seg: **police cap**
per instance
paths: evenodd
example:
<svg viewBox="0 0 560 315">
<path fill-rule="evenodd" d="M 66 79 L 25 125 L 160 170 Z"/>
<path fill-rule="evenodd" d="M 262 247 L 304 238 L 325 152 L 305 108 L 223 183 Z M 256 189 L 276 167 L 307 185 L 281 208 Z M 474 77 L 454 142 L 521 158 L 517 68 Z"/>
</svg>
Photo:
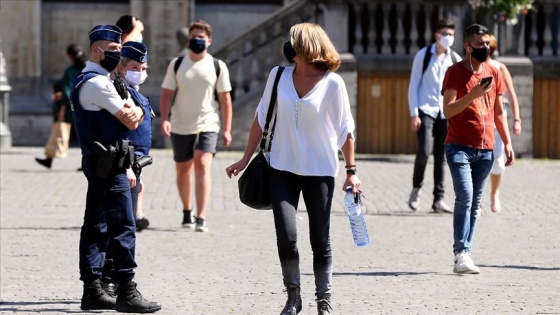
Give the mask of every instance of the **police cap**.
<svg viewBox="0 0 560 315">
<path fill-rule="evenodd" d="M 146 63 L 148 59 L 147 52 L 147 48 L 143 43 L 133 41 L 129 41 L 122 45 L 121 53 L 121 57 L 125 57 L 136 61 L 142 63 Z"/>
<path fill-rule="evenodd" d="M 90 45 L 97 41 L 104 40 L 114 42 L 120 44 L 121 42 L 122 29 L 115 25 L 96 25 L 89 33 Z"/>
</svg>

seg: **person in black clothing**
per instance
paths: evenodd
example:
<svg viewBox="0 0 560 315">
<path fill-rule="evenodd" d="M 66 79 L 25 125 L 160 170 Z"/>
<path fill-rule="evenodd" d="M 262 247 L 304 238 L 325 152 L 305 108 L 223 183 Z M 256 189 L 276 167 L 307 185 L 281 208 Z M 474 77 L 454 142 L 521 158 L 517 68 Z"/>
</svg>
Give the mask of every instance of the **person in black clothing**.
<svg viewBox="0 0 560 315">
<path fill-rule="evenodd" d="M 82 49 L 77 44 L 70 44 L 66 50 L 66 54 L 71 63 L 65 70 L 62 78 L 53 85 L 54 92 L 52 97 L 53 101 L 53 120 L 55 123 L 61 121 L 68 123 L 73 124 L 73 120 L 70 103 L 70 97 L 73 86 L 73 82 L 76 77 L 82 70 L 85 66 L 86 57 Z M 50 169 L 52 166 L 53 160 L 56 156 L 47 156 L 43 159 L 35 158 L 36 162 Z M 76 136 L 72 137 L 72 131 L 71 134 L 70 142 Z"/>
</svg>

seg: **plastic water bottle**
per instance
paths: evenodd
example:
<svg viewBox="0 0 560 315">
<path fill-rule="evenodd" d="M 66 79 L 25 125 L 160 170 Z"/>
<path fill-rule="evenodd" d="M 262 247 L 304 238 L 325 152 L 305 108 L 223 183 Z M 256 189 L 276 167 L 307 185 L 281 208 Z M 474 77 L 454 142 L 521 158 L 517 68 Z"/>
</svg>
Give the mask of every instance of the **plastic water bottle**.
<svg viewBox="0 0 560 315">
<path fill-rule="evenodd" d="M 361 207 L 361 202 L 359 193 L 357 194 L 352 193 L 352 189 L 347 187 L 346 194 L 344 200 L 345 207 L 349 220 L 354 243 L 356 247 L 364 247 L 368 245 L 370 241 L 365 221 Z"/>
</svg>

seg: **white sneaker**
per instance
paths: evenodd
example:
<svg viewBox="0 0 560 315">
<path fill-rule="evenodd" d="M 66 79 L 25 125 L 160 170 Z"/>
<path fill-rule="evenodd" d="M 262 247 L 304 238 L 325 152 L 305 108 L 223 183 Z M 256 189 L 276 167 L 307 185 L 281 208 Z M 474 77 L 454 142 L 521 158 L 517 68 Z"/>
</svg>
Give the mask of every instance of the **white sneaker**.
<svg viewBox="0 0 560 315">
<path fill-rule="evenodd" d="M 444 202 L 442 198 L 441 200 L 436 201 L 432 206 L 432 212 L 435 213 L 453 213 L 453 209 Z"/>
<path fill-rule="evenodd" d="M 464 251 L 454 256 L 456 257 L 455 258 L 455 262 L 453 271 L 454 273 L 463 274 L 478 274 L 480 273 L 480 269 L 474 263 L 468 252 Z"/>
<path fill-rule="evenodd" d="M 415 211 L 419 208 L 420 202 L 420 196 L 422 192 L 421 188 L 413 188 L 410 195 L 409 200 L 409 207 L 414 211 Z"/>
</svg>

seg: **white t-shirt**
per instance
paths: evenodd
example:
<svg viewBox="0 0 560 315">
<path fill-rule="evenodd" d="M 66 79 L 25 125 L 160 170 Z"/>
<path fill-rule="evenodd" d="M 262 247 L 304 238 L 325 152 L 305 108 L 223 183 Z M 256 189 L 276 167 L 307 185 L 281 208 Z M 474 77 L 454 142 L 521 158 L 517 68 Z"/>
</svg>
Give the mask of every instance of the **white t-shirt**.
<svg viewBox="0 0 560 315">
<path fill-rule="evenodd" d="M 220 128 L 219 103 L 215 100 L 214 95 L 215 90 L 219 93 L 231 91 L 231 86 L 229 78 L 229 73 L 225 63 L 219 60 L 220 72 L 220 77 L 216 78 L 216 70 L 214 66 L 213 58 L 209 53 L 201 60 L 196 62 L 190 59 L 188 55 L 184 57 L 175 75 L 174 66 L 177 58 L 173 59 L 168 66 L 165 78 L 162 84 L 162 88 L 178 91 L 171 109 L 171 124 L 173 133 L 182 135 L 195 134 L 202 132 L 219 132 Z"/>
<path fill-rule="evenodd" d="M 305 176 L 336 176 L 339 168 L 338 152 L 346 141 L 349 133 L 354 139 L 355 124 L 351 112 L 348 95 L 344 81 L 338 74 L 327 71 L 324 76 L 307 95 L 301 98 L 297 95 L 293 81 L 294 66 L 285 69 L 278 83 L 277 108 L 277 121 L 270 154 L 270 163 L 273 168 Z M 278 66 L 270 72 L 264 93 L 256 110 L 259 125 L 264 129 L 271 94 Z M 271 121 L 269 130 L 275 122 Z"/>
<path fill-rule="evenodd" d="M 113 83 L 109 76 L 109 73 L 102 67 L 98 64 L 87 60 L 86 66 L 82 71 L 82 73 L 92 71 L 100 74 L 83 83 L 79 93 L 79 97 L 80 103 L 85 110 L 92 111 L 98 111 L 102 109 L 105 109 L 114 115 L 117 112 L 127 103 L 134 106 L 134 101 L 130 98 L 130 94 L 126 100 L 121 99 L 115 88 Z"/>
</svg>

